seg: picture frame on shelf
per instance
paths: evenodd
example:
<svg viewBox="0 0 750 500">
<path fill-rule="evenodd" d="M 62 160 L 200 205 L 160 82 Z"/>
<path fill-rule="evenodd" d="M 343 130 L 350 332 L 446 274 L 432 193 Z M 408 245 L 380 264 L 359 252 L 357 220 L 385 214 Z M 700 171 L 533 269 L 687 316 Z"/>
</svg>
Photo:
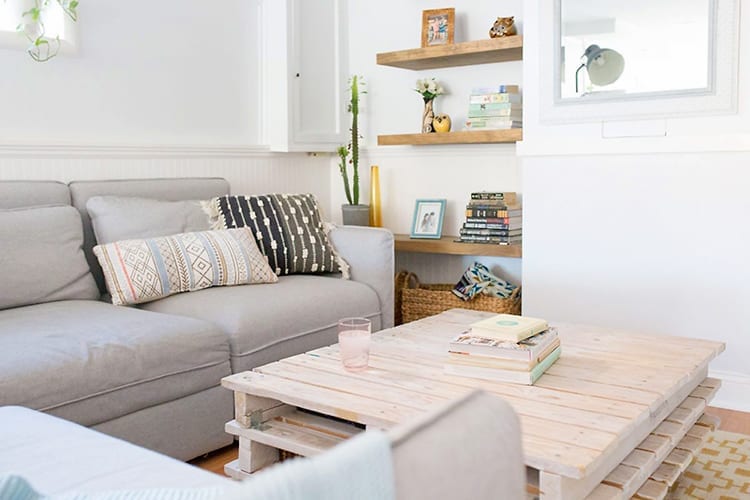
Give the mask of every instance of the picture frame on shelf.
<svg viewBox="0 0 750 500">
<path fill-rule="evenodd" d="M 446 8 L 444 9 L 438 9 L 424 10 L 422 14 L 422 25 L 421 48 L 433 46 L 454 44 L 455 24 L 455 8 Z"/>
<path fill-rule="evenodd" d="M 415 207 L 410 235 L 411 238 L 430 239 L 440 239 L 442 235 L 442 229 L 446 204 L 446 199 L 418 199 L 415 203 Z"/>
</svg>

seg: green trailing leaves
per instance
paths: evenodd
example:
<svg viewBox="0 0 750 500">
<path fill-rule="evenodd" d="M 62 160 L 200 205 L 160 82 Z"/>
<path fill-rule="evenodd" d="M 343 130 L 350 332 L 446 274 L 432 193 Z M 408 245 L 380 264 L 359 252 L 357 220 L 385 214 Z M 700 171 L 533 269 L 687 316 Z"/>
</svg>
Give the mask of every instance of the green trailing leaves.
<svg viewBox="0 0 750 500">
<path fill-rule="evenodd" d="M 53 38 L 47 37 L 44 21 L 45 13 L 53 5 L 53 0 L 33 0 L 33 7 L 22 13 L 22 22 L 18 25 L 17 30 L 23 33 L 26 37 L 30 44 L 27 51 L 31 58 L 38 62 L 45 62 L 56 56 L 60 48 L 60 40 L 58 35 Z M 76 0 L 54 0 L 54 3 L 60 7 L 67 17 L 75 22 L 78 18 L 78 14 L 77 9 L 80 3 Z"/>
</svg>

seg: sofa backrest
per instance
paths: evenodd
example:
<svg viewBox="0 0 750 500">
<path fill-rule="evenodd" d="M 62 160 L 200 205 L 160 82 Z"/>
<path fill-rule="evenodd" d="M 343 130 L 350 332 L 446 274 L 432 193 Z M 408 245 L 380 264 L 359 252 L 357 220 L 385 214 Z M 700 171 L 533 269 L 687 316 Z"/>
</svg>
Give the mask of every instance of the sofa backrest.
<svg viewBox="0 0 750 500">
<path fill-rule="evenodd" d="M 105 294 L 106 290 L 101 269 L 92 250 L 96 242 L 90 218 L 86 209 L 86 202 L 93 196 L 114 196 L 147 198 L 168 201 L 197 200 L 205 200 L 215 197 L 229 194 L 229 182 L 222 178 L 170 178 L 168 179 L 145 179 L 90 181 L 74 181 L 69 184 L 72 205 L 79 210 L 83 222 L 84 238 L 84 252 L 94 277 L 101 292 Z"/>
<path fill-rule="evenodd" d="M 2 181 L 0 184 L 0 209 L 10 209 L 49 205 L 70 205 L 71 202 L 69 189 L 67 185 L 61 182 L 53 181 Z"/>
</svg>

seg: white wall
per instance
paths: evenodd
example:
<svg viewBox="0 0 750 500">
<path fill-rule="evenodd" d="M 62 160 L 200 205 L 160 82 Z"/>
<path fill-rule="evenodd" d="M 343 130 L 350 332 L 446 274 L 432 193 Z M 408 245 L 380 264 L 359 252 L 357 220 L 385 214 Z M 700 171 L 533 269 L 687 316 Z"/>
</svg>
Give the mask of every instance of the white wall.
<svg viewBox="0 0 750 500">
<path fill-rule="evenodd" d="M 53 139 L 59 142 L 166 144 L 258 144 L 259 116 L 257 112 L 259 99 L 257 0 L 224 0 L 220 9 L 197 0 L 173 2 L 98 0 L 81 3 L 77 28 L 79 44 L 77 54 L 62 55 L 44 64 L 34 64 L 22 49 L 0 49 L 0 67 L 5 68 L 0 83 L 0 143 Z"/>
<path fill-rule="evenodd" d="M 524 221 L 524 313 L 563 321 L 580 322 L 652 333 L 707 338 L 727 342 L 727 350 L 710 367 L 725 383 L 714 404 L 749 411 L 750 370 L 745 359 L 750 349 L 747 305 L 750 301 L 750 227 L 746 222 L 750 209 L 750 107 L 748 90 L 750 37 L 741 37 L 739 114 L 727 116 L 667 119 L 667 138 L 602 139 L 600 123 L 550 126 L 540 123 L 538 111 L 539 67 L 552 63 L 536 57 L 541 44 L 550 43 L 551 28 L 539 22 L 538 2 L 527 2 L 525 16 L 526 26 L 524 77 L 526 93 L 524 142 L 521 146 L 525 208 Z M 750 31 L 750 9 L 742 12 L 741 31 Z"/>
<path fill-rule="evenodd" d="M 447 198 L 447 210 L 443 230 L 444 235 L 457 235 L 463 219 L 463 209 L 472 191 L 483 190 L 521 191 L 520 169 L 513 145 L 398 147 L 376 147 L 378 134 L 415 133 L 420 131 L 423 103 L 420 95 L 413 90 L 417 79 L 435 77 L 447 88 L 449 95 L 438 97 L 435 104 L 436 113 L 447 113 L 453 118 L 454 130 L 459 130 L 465 118 L 471 87 L 522 83 L 522 62 L 514 62 L 421 71 L 414 71 L 375 65 L 376 53 L 420 47 L 422 10 L 435 8 L 435 3 L 425 0 L 405 2 L 385 0 L 380 2 L 349 2 L 350 72 L 363 76 L 368 83 L 360 117 L 366 147 L 361 159 L 364 181 L 362 203 L 368 203 L 369 165 L 378 164 L 380 169 L 384 225 L 397 233 L 409 233 L 415 200 L 421 198 Z M 456 42 L 487 38 L 489 29 L 497 16 L 515 15 L 521 29 L 523 24 L 522 0 L 508 0 L 490 3 L 477 0 L 467 0 L 456 6 Z M 416 272 L 424 282 L 455 282 L 474 258 L 399 254 L 396 265 Z M 516 282 L 520 282 L 521 259 L 477 259 L 492 266 L 494 271 Z M 346 201 L 337 167 L 332 167 L 332 212 L 340 219 L 340 205 Z"/>
<path fill-rule="evenodd" d="M 0 89 L 0 179 L 53 179 L 57 180 L 191 176 L 222 176 L 228 178 L 235 193 L 253 193 L 277 191 L 308 191 L 317 195 L 324 210 L 330 203 L 330 167 L 328 157 L 273 154 L 259 145 L 261 114 L 259 0 L 224 0 L 219 8 L 197 0 L 169 2 L 98 0 L 81 3 L 77 53 L 61 55 L 45 64 L 34 63 L 22 49 L 0 48 L 0 67 L 4 68 Z"/>
</svg>

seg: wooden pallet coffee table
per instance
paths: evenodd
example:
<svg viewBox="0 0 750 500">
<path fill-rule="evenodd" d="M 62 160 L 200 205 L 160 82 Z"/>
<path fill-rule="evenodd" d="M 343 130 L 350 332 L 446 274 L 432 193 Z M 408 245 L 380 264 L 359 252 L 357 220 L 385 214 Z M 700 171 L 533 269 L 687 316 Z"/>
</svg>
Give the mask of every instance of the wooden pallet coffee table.
<svg viewBox="0 0 750 500">
<path fill-rule="evenodd" d="M 386 429 L 478 387 L 506 399 L 521 418 L 523 448 L 530 481 L 543 498 L 628 498 L 637 492 L 646 498 L 659 498 L 670 481 L 658 481 L 678 458 L 684 462 L 695 442 L 696 424 L 719 385 L 718 381 L 707 378 L 708 363 L 724 350 L 724 343 L 695 339 L 625 333 L 590 327 L 558 325 L 563 355 L 534 386 L 513 385 L 446 375 L 442 371 L 448 340 L 467 329 L 467 325 L 491 314 L 455 309 L 445 313 L 373 334 L 369 370 L 351 374 L 342 368 L 336 344 L 224 378 L 221 384 L 235 392 L 235 419 L 227 424 L 227 431 L 240 437 L 239 460 L 226 465 L 229 474 L 240 478 L 279 459 L 279 449 L 305 456 L 318 454 L 366 428 Z"/>
</svg>

